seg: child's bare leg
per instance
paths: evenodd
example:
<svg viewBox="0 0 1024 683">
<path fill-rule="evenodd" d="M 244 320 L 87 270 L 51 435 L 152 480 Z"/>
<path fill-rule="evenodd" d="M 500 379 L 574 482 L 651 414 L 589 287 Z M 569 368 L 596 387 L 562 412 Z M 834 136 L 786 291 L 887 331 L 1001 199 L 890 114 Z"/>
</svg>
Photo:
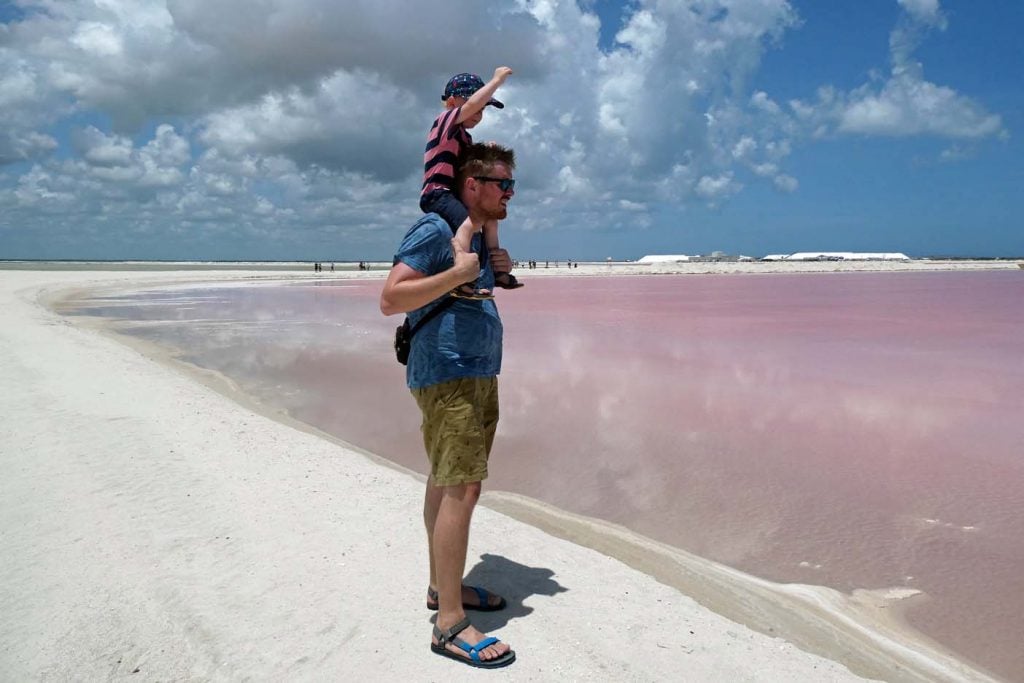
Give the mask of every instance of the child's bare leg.
<svg viewBox="0 0 1024 683">
<path fill-rule="evenodd" d="M 499 248 L 498 225 L 497 220 L 492 219 L 485 222 L 483 228 L 483 234 L 485 243 L 488 251 Z M 508 289 L 514 289 L 523 286 L 510 272 L 494 272 L 496 286 Z"/>
<path fill-rule="evenodd" d="M 457 248 L 466 253 L 472 252 L 472 239 L 476 229 L 471 219 L 467 217 L 455 232 L 454 239 Z M 486 289 L 478 289 L 475 281 L 465 283 L 459 287 L 453 292 L 461 296 L 473 298 L 490 296 L 490 290 Z M 496 223 L 495 225 L 495 235 L 496 233 Z"/>
<path fill-rule="evenodd" d="M 456 231 L 454 236 L 457 244 L 462 252 L 468 253 L 472 251 L 472 238 L 475 228 L 470 218 L 467 217 Z"/>
<path fill-rule="evenodd" d="M 483 230 L 483 236 L 486 247 L 489 251 L 500 247 L 498 233 L 498 223 L 496 219 L 489 219 L 484 223 Z"/>
</svg>

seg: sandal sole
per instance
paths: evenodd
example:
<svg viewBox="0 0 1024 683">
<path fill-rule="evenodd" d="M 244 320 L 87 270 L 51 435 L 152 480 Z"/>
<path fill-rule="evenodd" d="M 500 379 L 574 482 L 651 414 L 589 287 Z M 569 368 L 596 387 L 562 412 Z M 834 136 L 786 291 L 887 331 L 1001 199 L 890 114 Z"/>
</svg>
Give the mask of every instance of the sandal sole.
<svg viewBox="0 0 1024 683">
<path fill-rule="evenodd" d="M 436 654 L 461 662 L 469 666 L 476 668 L 492 669 L 505 667 L 513 663 L 517 657 L 512 649 L 505 654 L 493 660 L 483 660 L 477 662 L 468 657 L 466 657 L 456 654 L 444 647 L 431 642 L 431 651 Z"/>
</svg>

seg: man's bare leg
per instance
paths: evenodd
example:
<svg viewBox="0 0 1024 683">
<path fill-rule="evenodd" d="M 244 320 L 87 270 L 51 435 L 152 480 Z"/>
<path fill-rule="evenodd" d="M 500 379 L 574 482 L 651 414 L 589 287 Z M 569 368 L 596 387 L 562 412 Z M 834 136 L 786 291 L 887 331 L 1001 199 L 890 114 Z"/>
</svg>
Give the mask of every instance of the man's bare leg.
<svg viewBox="0 0 1024 683">
<path fill-rule="evenodd" d="M 429 584 L 431 588 L 437 589 L 437 582 L 436 567 L 434 559 L 434 545 L 433 536 L 444 487 L 435 486 L 432 476 L 428 476 L 425 493 L 423 516 L 428 539 L 429 577 Z"/>
<path fill-rule="evenodd" d="M 434 556 L 433 536 L 439 509 L 445 487 L 435 485 L 431 475 L 428 479 L 425 489 L 424 507 L 423 516 L 428 539 L 428 551 L 430 571 L 429 578 L 429 587 L 436 591 L 438 587 L 437 580 L 437 574 Z M 474 604 L 479 601 L 479 596 L 473 589 L 467 586 L 462 586 L 462 603 Z M 488 596 L 487 604 L 496 605 L 500 602 L 501 596 L 491 593 Z"/>
<path fill-rule="evenodd" d="M 473 511 L 480 494 L 481 486 L 479 482 L 443 487 L 435 486 L 432 480 L 428 480 L 425 500 L 424 519 L 428 526 L 428 542 L 431 561 L 432 583 L 435 578 L 439 597 L 439 609 L 435 625 L 443 631 L 453 626 L 466 617 L 462 604 L 462 582 L 467 552 L 469 528 Z M 507 644 L 499 642 L 484 649 L 480 654 L 481 660 L 489 660 L 501 656 L 510 649 Z M 460 638 L 472 644 L 480 641 L 487 636 L 471 626 L 459 634 Z M 462 650 L 450 645 L 449 650 L 461 654 L 465 654 Z"/>
</svg>

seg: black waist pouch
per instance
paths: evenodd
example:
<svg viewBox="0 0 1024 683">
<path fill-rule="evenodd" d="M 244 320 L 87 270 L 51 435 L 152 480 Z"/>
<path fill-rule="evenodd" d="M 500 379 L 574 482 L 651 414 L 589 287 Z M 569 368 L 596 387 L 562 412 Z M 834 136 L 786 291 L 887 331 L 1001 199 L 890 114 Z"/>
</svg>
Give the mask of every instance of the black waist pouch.
<svg viewBox="0 0 1024 683">
<path fill-rule="evenodd" d="M 411 338 L 412 336 L 408 318 L 406 318 L 402 324 L 396 328 L 394 343 L 394 348 L 398 362 L 403 365 L 407 365 L 411 347 Z"/>
<path fill-rule="evenodd" d="M 403 324 L 397 327 L 396 330 L 393 344 L 398 362 L 403 365 L 407 365 L 411 349 L 411 339 L 419 328 L 446 308 L 455 302 L 455 297 L 449 297 L 437 305 L 421 318 L 415 326 L 410 326 L 408 317 L 404 320 Z"/>
</svg>

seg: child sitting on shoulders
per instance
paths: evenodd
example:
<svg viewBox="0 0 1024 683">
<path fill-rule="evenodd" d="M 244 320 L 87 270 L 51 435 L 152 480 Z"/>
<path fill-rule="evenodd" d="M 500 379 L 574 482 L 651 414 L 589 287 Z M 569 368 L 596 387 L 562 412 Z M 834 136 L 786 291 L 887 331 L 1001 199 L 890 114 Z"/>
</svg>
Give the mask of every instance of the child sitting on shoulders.
<svg viewBox="0 0 1024 683">
<path fill-rule="evenodd" d="M 470 219 L 466 208 L 454 191 L 455 171 L 461 151 L 473 142 L 468 130 L 480 124 L 486 105 L 503 108 L 503 104 L 492 97 L 495 92 L 513 72 L 509 67 L 501 66 L 495 70 L 493 77 L 486 85 L 478 75 L 467 73 L 458 74 L 449 80 L 442 96 L 446 109 L 435 120 L 430 130 L 424 156 L 424 178 L 419 207 L 426 213 L 437 213 L 446 221 L 454 232 L 457 245 L 465 252 L 471 251 L 471 241 L 476 228 Z M 485 222 L 482 229 L 485 247 L 488 251 L 499 248 L 497 221 L 492 219 Z M 467 283 L 452 292 L 454 296 L 478 299 L 492 297 L 488 289 L 476 289 L 476 283 Z M 501 288 L 512 289 L 523 286 L 510 272 L 495 273 L 495 284 Z M 512 186 L 509 182 L 508 187 L 501 186 L 502 192 L 512 192 Z"/>
</svg>

